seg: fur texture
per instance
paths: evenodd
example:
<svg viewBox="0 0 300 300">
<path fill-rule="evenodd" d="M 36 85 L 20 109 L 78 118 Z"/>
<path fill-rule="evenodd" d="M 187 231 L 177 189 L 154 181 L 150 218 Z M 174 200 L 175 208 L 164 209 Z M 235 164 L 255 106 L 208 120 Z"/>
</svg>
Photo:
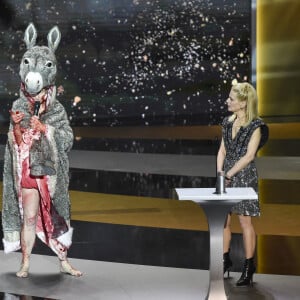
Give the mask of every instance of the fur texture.
<svg viewBox="0 0 300 300">
<path fill-rule="evenodd" d="M 69 182 L 69 165 L 68 154 L 73 144 L 73 133 L 65 110 L 61 103 L 56 99 L 56 90 L 54 83 L 56 72 L 56 61 L 54 53 L 58 46 L 60 39 L 60 32 L 56 26 L 48 33 L 48 47 L 44 46 L 35 46 L 37 33 L 33 24 L 30 24 L 26 30 L 24 39 L 28 49 L 23 57 L 20 68 L 20 74 L 22 85 L 25 89 L 20 89 L 20 97 L 12 104 L 12 110 L 23 112 L 25 115 L 20 124 L 22 128 L 29 128 L 29 121 L 32 115 L 30 111 L 30 99 L 32 95 L 30 91 L 39 92 L 40 88 L 40 81 L 35 78 L 42 78 L 42 84 L 41 89 L 50 85 L 52 87 L 48 90 L 47 105 L 47 111 L 40 116 L 41 123 L 46 124 L 47 130 L 46 134 L 40 137 L 46 142 L 40 144 L 46 149 L 42 149 L 50 158 L 54 165 L 55 175 L 47 175 L 47 182 L 52 202 L 56 209 L 59 215 L 63 217 L 69 225 L 70 215 L 70 202 L 68 190 Z M 8 138 L 4 157 L 3 190 L 2 227 L 3 227 L 4 237 L 3 241 L 6 252 L 14 251 L 19 248 L 20 233 L 22 224 L 22 199 L 20 182 L 21 182 L 22 167 L 20 154 L 14 136 L 12 122 L 9 127 Z M 70 240 L 66 243 L 70 245 Z"/>
</svg>

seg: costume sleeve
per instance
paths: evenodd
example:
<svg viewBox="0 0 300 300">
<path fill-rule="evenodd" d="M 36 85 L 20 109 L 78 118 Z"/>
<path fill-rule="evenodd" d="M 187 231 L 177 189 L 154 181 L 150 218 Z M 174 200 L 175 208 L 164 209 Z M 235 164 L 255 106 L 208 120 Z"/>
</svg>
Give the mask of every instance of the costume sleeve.
<svg viewBox="0 0 300 300">
<path fill-rule="evenodd" d="M 58 106 L 55 111 L 55 118 L 50 119 L 50 121 L 45 123 L 47 127 L 46 134 L 47 137 L 51 142 L 54 138 L 58 153 L 59 152 L 69 152 L 71 149 L 73 145 L 73 140 L 74 138 L 72 129 L 70 126 L 66 111 L 65 110 L 63 106 L 60 103 L 56 106 Z"/>
<path fill-rule="evenodd" d="M 19 170 L 16 158 L 16 152 L 17 150 L 14 143 L 14 134 L 12 130 L 13 126 L 11 120 L 10 121 L 7 144 L 6 145 L 4 157 L 3 177 L 2 206 L 2 220 L 3 238 L 4 252 L 7 253 L 18 250 L 20 247 L 20 235 L 19 233 L 21 229 L 21 218 L 19 204 L 17 185 L 18 170 Z M 14 101 L 13 106 L 13 110 L 15 110 L 16 104 Z"/>
<path fill-rule="evenodd" d="M 61 144 L 62 145 L 57 147 L 59 147 L 66 152 L 69 152 L 71 149 L 73 145 L 74 136 L 73 135 L 73 131 L 71 127 L 70 126 L 66 111 L 63 108 L 63 120 L 61 125 L 57 130 L 56 128 L 56 132 L 55 136 L 57 141 L 59 141 L 58 145 L 59 144 Z"/>
<path fill-rule="evenodd" d="M 70 219 L 70 202 L 68 190 L 69 182 L 69 165 L 68 152 L 70 151 L 73 144 L 73 132 L 69 124 L 69 121 L 65 110 L 62 104 L 57 101 L 43 117 L 42 121 L 46 124 L 47 129 L 45 135 L 48 141 L 47 146 L 48 152 L 51 156 L 51 159 L 54 163 L 54 168 L 57 173 L 53 176 L 49 176 L 48 181 L 48 188 L 54 205 L 59 215 L 68 220 Z"/>
</svg>

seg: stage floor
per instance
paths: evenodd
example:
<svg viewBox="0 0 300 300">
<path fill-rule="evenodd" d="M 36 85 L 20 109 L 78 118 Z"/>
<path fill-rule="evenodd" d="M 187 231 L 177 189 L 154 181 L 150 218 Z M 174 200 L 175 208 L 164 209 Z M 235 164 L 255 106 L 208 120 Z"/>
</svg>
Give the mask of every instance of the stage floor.
<svg viewBox="0 0 300 300">
<path fill-rule="evenodd" d="M 0 250 L 0 299 L 59 299 L 66 300 L 70 299 L 125 300 L 150 300 L 165 299 L 180 300 L 205 299 L 208 284 L 209 272 L 204 270 L 198 270 L 149 266 L 106 262 L 76 259 L 70 259 L 70 262 L 84 273 L 83 277 L 77 278 L 67 275 L 59 274 L 58 259 L 52 256 L 32 255 L 31 272 L 29 278 L 21 279 L 16 277 L 14 273 L 18 270 L 21 257 L 20 252 L 6 255 Z M 255 274 L 253 287 L 237 288 L 233 285 L 241 274 L 232 272 L 230 279 L 225 279 L 225 288 L 229 298 L 241 300 L 246 299 L 274 299 L 278 300 L 299 299 L 300 276 L 290 276 Z M 9 294 L 33 296 L 26 298 L 9 296 Z"/>
</svg>

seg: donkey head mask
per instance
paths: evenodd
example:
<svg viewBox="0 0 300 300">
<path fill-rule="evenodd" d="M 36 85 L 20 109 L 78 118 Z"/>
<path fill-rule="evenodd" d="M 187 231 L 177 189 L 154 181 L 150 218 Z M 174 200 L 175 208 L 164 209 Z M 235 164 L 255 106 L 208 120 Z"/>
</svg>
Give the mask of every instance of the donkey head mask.
<svg viewBox="0 0 300 300">
<path fill-rule="evenodd" d="M 47 102 L 49 102 L 52 94 L 55 93 L 55 89 L 54 84 L 57 71 L 57 65 L 56 58 L 54 53 L 58 46 L 61 39 L 61 34 L 57 26 L 53 27 L 48 34 L 48 46 L 36 46 L 37 31 L 34 25 L 30 23 L 25 32 L 24 40 L 28 49 L 23 56 L 20 66 L 21 90 L 25 97 L 31 100 L 44 89 L 47 93 Z"/>
<path fill-rule="evenodd" d="M 46 106 L 50 105 L 55 99 L 56 93 L 56 89 L 54 85 L 57 71 L 57 65 L 56 58 L 54 53 L 57 48 L 61 38 L 60 32 L 57 26 L 53 27 L 48 34 L 48 46 L 36 46 L 37 31 L 32 23 L 30 23 L 25 32 L 24 40 L 28 49 L 23 56 L 20 66 L 21 88 L 21 98 L 25 97 L 25 98 L 38 107 L 37 112 L 39 109 L 39 104 L 40 100 L 36 101 L 37 95 L 42 95 L 42 100 L 46 101 Z M 54 175 L 55 171 L 53 159 L 51 155 L 51 148 L 46 138 L 35 140 L 30 149 L 30 173 L 35 176 Z"/>
</svg>

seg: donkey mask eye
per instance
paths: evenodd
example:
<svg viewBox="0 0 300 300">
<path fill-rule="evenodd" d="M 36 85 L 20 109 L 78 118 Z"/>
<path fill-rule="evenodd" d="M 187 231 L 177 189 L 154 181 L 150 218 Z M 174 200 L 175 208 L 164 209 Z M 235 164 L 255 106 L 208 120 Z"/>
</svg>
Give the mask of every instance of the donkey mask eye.
<svg viewBox="0 0 300 300">
<path fill-rule="evenodd" d="M 27 65 L 29 64 L 29 61 L 26 57 L 24 60 L 24 64 Z"/>
<path fill-rule="evenodd" d="M 46 63 L 46 66 L 50 68 L 51 67 L 53 66 L 52 62 L 47 61 L 49 62 Z"/>
</svg>

